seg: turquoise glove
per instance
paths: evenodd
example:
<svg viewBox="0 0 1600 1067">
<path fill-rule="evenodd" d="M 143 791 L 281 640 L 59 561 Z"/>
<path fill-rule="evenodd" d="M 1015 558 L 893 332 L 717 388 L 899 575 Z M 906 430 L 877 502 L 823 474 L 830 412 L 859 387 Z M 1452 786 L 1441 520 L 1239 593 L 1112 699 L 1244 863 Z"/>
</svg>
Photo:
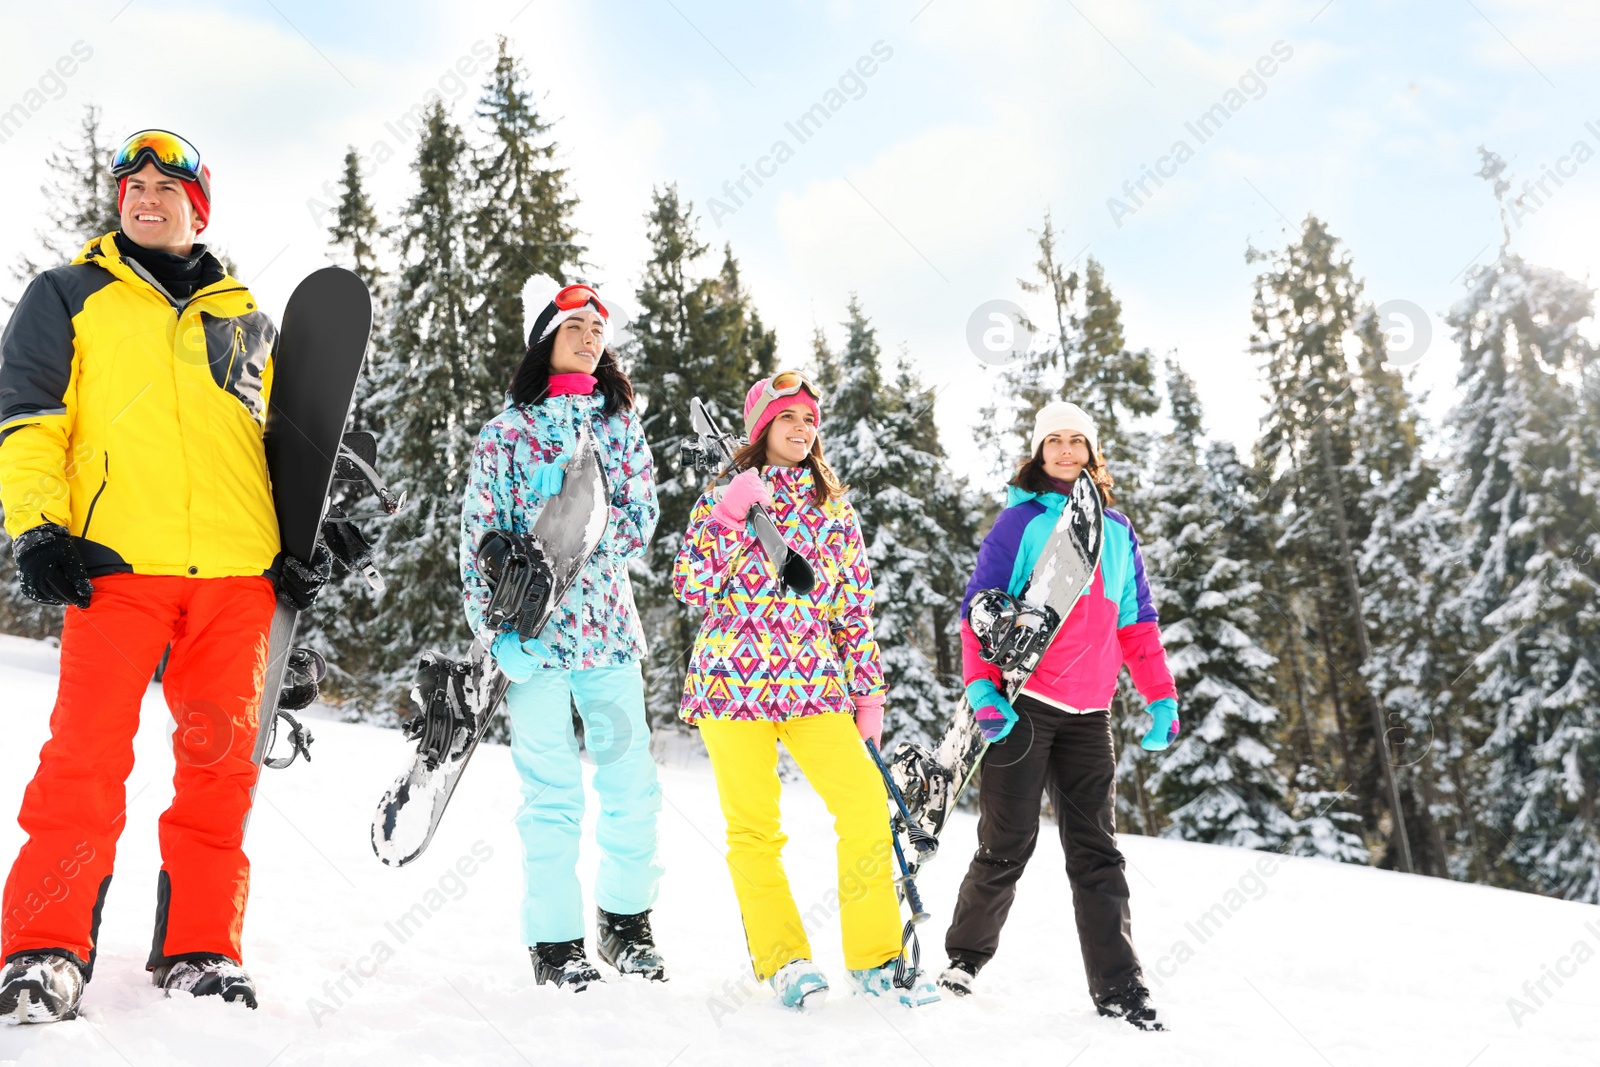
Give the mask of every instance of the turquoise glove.
<svg viewBox="0 0 1600 1067">
<path fill-rule="evenodd" d="M 544 665 L 550 654 L 548 648 L 536 638 L 520 641 L 516 633 L 506 632 L 496 637 L 491 646 L 491 653 L 502 674 L 512 681 L 520 683 L 528 681 L 537 669 Z"/>
<path fill-rule="evenodd" d="M 1151 728 L 1141 740 L 1142 749 L 1153 751 L 1165 750 L 1178 735 L 1181 727 L 1178 717 L 1178 702 L 1173 698 L 1163 698 L 1150 703 L 1147 709 L 1154 720 Z"/>
<path fill-rule="evenodd" d="M 547 499 L 559 494 L 564 484 L 564 469 L 570 458 L 566 455 L 561 455 L 551 462 L 540 465 L 533 473 L 531 479 L 531 489 L 537 496 Z"/>
<path fill-rule="evenodd" d="M 966 689 L 966 697 L 974 712 L 978 727 L 985 740 L 990 743 L 1000 743 L 1011 731 L 1019 717 L 1009 701 L 1003 696 L 993 682 L 987 679 L 979 679 L 969 684 Z"/>
</svg>

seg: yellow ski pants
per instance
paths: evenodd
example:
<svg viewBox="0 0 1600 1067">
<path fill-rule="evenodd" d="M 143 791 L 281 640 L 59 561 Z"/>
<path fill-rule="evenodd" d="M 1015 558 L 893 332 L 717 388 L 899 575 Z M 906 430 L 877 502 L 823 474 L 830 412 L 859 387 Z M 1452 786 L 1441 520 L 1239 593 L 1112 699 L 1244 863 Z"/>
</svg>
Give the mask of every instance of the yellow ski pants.
<svg viewBox="0 0 1600 1067">
<path fill-rule="evenodd" d="M 711 760 L 727 827 L 727 860 L 740 907 L 753 968 L 762 981 L 792 960 L 811 957 L 807 925 L 818 926 L 836 911 L 840 920 L 846 966 L 853 970 L 874 968 L 894 959 L 901 949 L 901 920 L 894 884 L 895 864 L 885 788 L 849 714 L 825 713 L 786 721 L 700 719 L 698 725 Z M 777 743 L 781 740 L 833 815 L 837 838 L 838 886 L 802 916 L 796 905 L 780 858 L 787 836 L 781 831 Z"/>
</svg>

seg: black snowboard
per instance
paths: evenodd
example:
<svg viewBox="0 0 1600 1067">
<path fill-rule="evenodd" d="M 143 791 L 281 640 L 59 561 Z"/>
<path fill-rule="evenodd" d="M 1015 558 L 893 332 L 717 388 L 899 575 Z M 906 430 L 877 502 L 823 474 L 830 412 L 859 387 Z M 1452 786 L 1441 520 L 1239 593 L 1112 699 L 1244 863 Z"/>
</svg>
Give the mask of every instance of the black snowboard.
<svg viewBox="0 0 1600 1067">
<path fill-rule="evenodd" d="M 431 841 L 466 766 L 498 710 L 509 684 L 481 643 L 474 641 L 467 660 L 455 662 L 433 651 L 424 652 L 411 695 L 417 710 L 406 731 L 419 747 L 411 763 L 381 798 L 371 826 L 373 852 L 387 865 L 399 867 L 419 857 Z M 504 628 L 537 638 L 600 543 L 608 523 L 610 494 L 592 431 L 581 428 L 560 493 L 543 504 L 528 535 L 550 566 L 550 592 L 535 617 L 509 619 Z"/>
<path fill-rule="evenodd" d="M 296 287 L 287 303 L 273 356 L 273 377 L 263 441 L 283 552 L 306 562 L 312 558 L 372 325 L 371 297 L 361 278 L 344 268 L 326 267 L 311 274 Z M 273 616 L 255 756 L 258 767 L 267 757 L 299 613 L 279 600 Z"/>
</svg>

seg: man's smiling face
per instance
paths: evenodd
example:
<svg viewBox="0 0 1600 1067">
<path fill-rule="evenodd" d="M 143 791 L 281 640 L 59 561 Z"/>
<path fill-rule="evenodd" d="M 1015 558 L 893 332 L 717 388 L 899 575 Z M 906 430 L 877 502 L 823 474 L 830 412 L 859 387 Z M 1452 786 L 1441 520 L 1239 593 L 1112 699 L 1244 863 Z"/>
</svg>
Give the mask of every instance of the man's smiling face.
<svg viewBox="0 0 1600 1067">
<path fill-rule="evenodd" d="M 181 180 L 163 173 L 152 162 L 128 177 L 121 213 L 121 226 L 124 233 L 142 247 L 185 255 L 190 253 L 198 232 L 198 221 Z"/>
</svg>

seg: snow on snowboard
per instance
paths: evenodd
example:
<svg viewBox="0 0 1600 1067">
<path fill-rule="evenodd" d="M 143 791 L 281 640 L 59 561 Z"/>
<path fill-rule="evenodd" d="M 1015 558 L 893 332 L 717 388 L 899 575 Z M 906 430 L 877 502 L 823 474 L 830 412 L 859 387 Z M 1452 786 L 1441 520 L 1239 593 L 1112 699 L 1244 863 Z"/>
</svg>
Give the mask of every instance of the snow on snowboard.
<svg viewBox="0 0 1600 1067">
<path fill-rule="evenodd" d="M 1081 472 L 1016 605 L 1036 620 L 1049 620 L 1028 633 L 1020 656 L 1002 672 L 1006 699 L 1015 701 L 1080 596 L 1086 592 L 1099 565 L 1102 548 L 1103 500 L 1089 473 Z M 934 753 L 912 742 L 900 741 L 888 758 L 888 777 L 903 798 L 911 824 L 896 809 L 893 814 L 894 828 L 908 854 L 920 857 L 917 866 L 933 857 L 942 828 L 988 749 L 968 701 L 964 698 Z M 976 593 L 968 617 L 988 659 L 997 663 L 1005 651 L 994 644 L 1011 635 L 990 627 L 995 620 L 976 606 L 986 593 L 998 593 L 1000 602 L 1012 600 L 1001 590 Z"/>
<path fill-rule="evenodd" d="M 383 864 L 399 867 L 416 859 L 429 845 L 465 767 L 496 714 L 509 683 L 481 643 L 475 640 L 465 661 L 453 661 L 431 650 L 423 654 L 411 695 L 417 709 L 404 730 L 419 745 L 412 763 L 382 797 L 373 821 L 371 838 L 374 851 Z M 494 589 L 487 622 L 503 632 L 518 632 L 524 640 L 538 636 L 602 540 L 609 517 L 610 491 L 591 430 L 582 426 L 572 460 L 568 463 L 561 492 L 545 502 L 526 538 L 495 530 L 479 546 L 479 563 Z"/>
</svg>

